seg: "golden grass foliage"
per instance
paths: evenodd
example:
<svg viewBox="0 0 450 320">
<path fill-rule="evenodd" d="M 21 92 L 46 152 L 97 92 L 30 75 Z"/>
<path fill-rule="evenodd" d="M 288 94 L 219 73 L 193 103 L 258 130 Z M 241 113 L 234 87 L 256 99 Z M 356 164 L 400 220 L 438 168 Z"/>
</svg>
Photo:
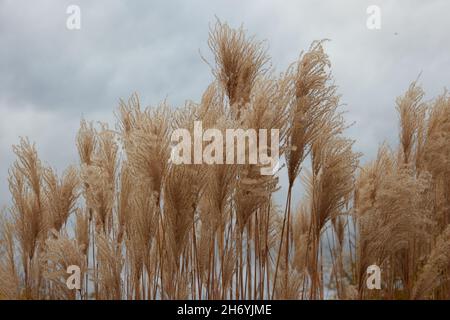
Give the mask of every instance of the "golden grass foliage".
<svg viewBox="0 0 450 320">
<path fill-rule="evenodd" d="M 187 102 L 184 107 L 173 109 L 164 102 L 155 108 L 142 108 L 137 94 L 119 104 L 116 129 L 82 120 L 76 142 L 80 158 L 78 166 L 71 166 L 60 175 L 40 161 L 35 146 L 25 138 L 12 148 L 17 158 L 8 173 L 12 204 L 2 212 L 0 222 L 0 298 L 9 299 L 391 299 L 450 299 L 450 97 L 447 92 L 430 103 L 423 101 L 424 92 L 415 81 L 397 101 L 400 129 L 398 149 L 382 144 L 376 159 L 360 167 L 359 154 L 352 151 L 353 142 L 343 135 L 346 126 L 339 110 L 339 96 L 331 74 L 329 59 L 321 41 L 314 42 L 284 73 L 277 75 L 270 69 L 270 61 L 263 44 L 239 30 L 217 21 L 210 32 L 209 45 L 214 56 L 213 74 L 216 78 L 207 89 L 199 103 Z M 193 131 L 193 121 L 202 121 L 204 127 L 222 130 L 231 128 L 280 129 L 281 152 L 286 167 L 272 176 L 261 176 L 258 165 L 175 165 L 170 162 L 171 132 L 179 127 Z M 367 290 L 367 267 L 374 263 L 382 269 L 382 290 Z M 82 281 L 80 290 L 69 290 L 66 285 L 68 265 L 80 266 Z M 288 189 L 285 207 L 277 206 L 273 200 L 282 174 L 287 175 Z M 294 193 L 294 183 L 301 183 L 305 192 L 302 198 Z M 297 206 L 291 200 L 300 199 Z"/>
</svg>

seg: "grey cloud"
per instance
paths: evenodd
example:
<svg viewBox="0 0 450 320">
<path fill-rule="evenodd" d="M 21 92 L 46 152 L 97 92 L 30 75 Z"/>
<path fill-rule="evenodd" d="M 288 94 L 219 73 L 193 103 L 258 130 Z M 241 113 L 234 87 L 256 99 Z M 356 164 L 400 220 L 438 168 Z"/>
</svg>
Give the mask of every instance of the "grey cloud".
<svg viewBox="0 0 450 320">
<path fill-rule="evenodd" d="M 204 89 L 212 79 L 209 67 L 200 59 L 200 52 L 208 61 L 212 59 L 207 46 L 208 28 L 216 16 L 234 26 L 241 24 L 259 39 L 266 39 L 274 68 L 281 73 L 313 40 L 328 38 L 332 40 L 325 45 L 333 66 L 333 73 L 347 111 L 346 120 L 356 123 L 348 130 L 348 135 L 357 140 L 354 148 L 365 153 L 364 161 L 374 156 L 380 143 L 385 140 L 395 146 L 397 142 L 397 116 L 395 110 L 395 100 L 422 71 L 420 80 L 429 98 L 441 93 L 450 82 L 450 43 L 448 39 L 450 1 L 442 0 L 427 1 L 413 0 L 377 0 L 317 1 L 313 0 L 261 1 L 222 0 L 218 1 L 121 1 L 117 0 L 77 1 L 41 0 L 32 2 L 21 0 L 0 0 L 0 107 L 3 117 L 0 130 L 0 203 L 4 203 L 7 192 L 6 181 L 7 169 L 13 158 L 10 146 L 18 141 L 17 137 L 27 135 L 38 142 L 38 148 L 43 157 L 58 168 L 76 160 L 74 141 L 77 125 L 82 114 L 89 119 L 113 121 L 113 113 L 119 98 L 127 98 L 136 90 L 145 105 L 154 105 L 166 98 L 171 105 L 180 106 L 186 99 L 199 100 Z M 82 14 L 82 30 L 69 32 L 65 27 L 66 7 L 70 4 L 79 4 Z M 366 7 L 373 4 L 380 5 L 382 12 L 382 29 L 374 32 L 366 28 Z"/>
</svg>

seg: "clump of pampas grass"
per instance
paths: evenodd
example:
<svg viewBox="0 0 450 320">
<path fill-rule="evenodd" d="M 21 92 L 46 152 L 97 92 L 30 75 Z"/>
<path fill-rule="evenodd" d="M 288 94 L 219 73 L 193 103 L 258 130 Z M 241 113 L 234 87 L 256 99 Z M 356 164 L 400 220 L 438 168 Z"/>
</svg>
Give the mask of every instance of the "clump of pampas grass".
<svg viewBox="0 0 450 320">
<path fill-rule="evenodd" d="M 450 99 L 447 91 L 433 101 L 423 101 L 424 92 L 416 80 L 396 102 L 400 126 L 398 146 L 381 145 L 376 159 L 360 165 L 360 154 L 353 151 L 353 141 L 345 137 L 346 124 L 340 109 L 340 97 L 331 72 L 331 62 L 325 50 L 326 41 L 314 41 L 285 72 L 277 74 L 272 68 L 266 44 L 247 34 L 243 28 L 234 29 L 218 20 L 210 30 L 208 43 L 214 60 L 209 63 L 214 78 L 198 102 L 189 101 L 177 109 L 164 101 L 156 106 L 143 107 L 136 92 L 127 100 L 120 100 L 115 127 L 82 120 L 75 143 L 80 159 L 60 174 L 40 161 L 35 145 L 23 138 L 13 148 L 16 158 L 10 169 L 8 179 L 12 202 L 0 215 L 0 299 L 379 299 L 450 299 L 450 247 Z M 170 160 L 172 131 L 183 127 L 192 134 L 195 121 L 202 121 L 204 129 L 213 128 L 223 133 L 228 129 L 279 129 L 281 166 L 274 169 L 273 175 L 262 175 L 258 164 L 210 164 L 175 165 Z M 373 291 L 366 288 L 367 266 L 376 264 L 382 268 L 382 289 Z M 72 291 L 65 285 L 69 265 L 78 265 L 81 271 L 81 289 Z M 274 199 L 283 177 L 287 183 L 286 203 L 281 206 Z M 297 195 L 297 184 L 304 193 Z"/>
</svg>

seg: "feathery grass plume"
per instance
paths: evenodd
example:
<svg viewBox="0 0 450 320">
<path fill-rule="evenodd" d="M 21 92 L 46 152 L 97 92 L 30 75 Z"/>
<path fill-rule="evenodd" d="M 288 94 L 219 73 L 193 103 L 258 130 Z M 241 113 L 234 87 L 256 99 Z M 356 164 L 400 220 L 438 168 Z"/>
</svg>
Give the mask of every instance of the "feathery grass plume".
<svg viewBox="0 0 450 320">
<path fill-rule="evenodd" d="M 133 130 L 139 127 L 140 118 L 142 117 L 142 112 L 141 110 L 139 97 L 137 93 L 134 93 L 128 100 L 128 104 L 120 98 L 119 108 L 117 116 L 119 122 L 118 127 L 119 131 L 125 136 L 128 136 L 131 132 Z"/>
<path fill-rule="evenodd" d="M 0 300 L 6 299 L 11 300 L 19 299 L 21 292 L 20 282 L 15 263 L 16 250 L 14 240 L 14 227 L 11 221 L 5 216 L 5 212 L 2 212 L 0 218 Z"/>
<path fill-rule="evenodd" d="M 376 193 L 373 206 L 359 217 L 360 248 L 359 265 L 359 277 L 360 294 L 364 294 L 365 288 L 364 279 L 367 266 L 374 263 L 383 268 L 386 280 L 387 294 L 394 294 L 397 290 L 389 279 L 400 277 L 407 295 L 412 285 L 413 275 L 416 270 L 411 270 L 414 248 L 418 249 L 430 243 L 430 235 L 429 231 L 432 226 L 431 211 L 430 179 L 427 175 L 416 177 L 411 174 L 410 170 L 393 168 L 392 171 L 382 177 Z M 410 258 L 404 259 L 405 254 Z"/>
<path fill-rule="evenodd" d="M 43 190 L 45 197 L 45 203 L 48 228 L 59 231 L 67 221 L 70 215 L 75 209 L 76 202 L 79 195 L 78 192 L 79 179 L 77 170 L 73 167 L 69 167 L 64 173 L 60 180 L 51 168 L 46 168 L 43 174 L 44 186 Z"/>
<path fill-rule="evenodd" d="M 82 166 L 81 171 L 81 177 L 85 187 L 84 192 L 84 196 L 89 212 L 95 214 L 95 218 L 97 225 L 97 227 L 106 231 L 106 224 L 110 216 L 112 208 L 113 187 L 111 179 L 103 168 L 93 165 L 89 166 Z"/>
<path fill-rule="evenodd" d="M 249 104 L 244 106 L 242 118 L 244 125 L 255 130 L 264 129 L 268 130 L 277 129 L 280 131 L 279 135 L 280 145 L 282 145 L 288 132 L 289 116 L 289 107 L 292 91 L 291 81 L 290 76 L 281 74 L 278 78 L 258 78 L 254 85 L 250 98 Z"/>
<path fill-rule="evenodd" d="M 279 189 L 277 185 L 278 183 L 278 178 L 271 176 L 262 176 L 260 173 L 260 168 L 257 166 L 247 166 L 242 172 L 243 177 L 239 179 L 238 192 L 235 196 L 236 199 L 237 223 L 240 229 L 243 230 L 253 213 L 264 205 L 267 204 L 270 199 L 271 194 Z"/>
<path fill-rule="evenodd" d="M 354 199 L 354 205 L 353 207 L 359 218 L 366 214 L 370 214 L 369 212 L 374 208 L 379 188 L 380 189 L 382 181 L 384 175 L 389 174 L 393 171 L 394 166 L 394 162 L 391 151 L 386 144 L 383 144 L 379 147 L 376 159 L 362 167 L 359 171 L 356 184 Z"/>
<path fill-rule="evenodd" d="M 95 151 L 93 160 L 93 164 L 104 169 L 111 180 L 112 180 L 116 177 L 117 159 L 118 146 L 117 144 L 115 132 L 109 129 L 107 124 L 101 124 L 101 129 L 98 133 L 97 147 Z"/>
<path fill-rule="evenodd" d="M 207 202 L 204 207 L 203 213 L 207 214 L 202 221 L 209 220 L 211 228 L 215 230 L 222 225 L 226 224 L 229 218 L 227 215 L 231 209 L 231 199 L 234 189 L 236 186 L 236 176 L 237 170 L 236 166 L 215 165 L 217 166 L 208 166 L 206 169 L 205 179 L 207 184 L 204 191 L 204 196 Z"/>
<path fill-rule="evenodd" d="M 323 48 L 323 41 L 314 41 L 307 52 L 301 54 L 298 62 L 293 64 L 289 69 L 287 73 L 291 79 L 293 88 L 292 96 L 290 105 L 289 124 L 289 132 L 287 136 L 285 156 L 288 174 L 288 191 L 281 238 L 278 257 L 281 256 L 281 248 L 286 237 L 285 246 L 286 246 L 285 265 L 288 265 L 290 236 L 291 191 L 295 181 L 301 170 L 302 163 L 308 154 L 315 139 L 320 136 L 323 126 L 330 122 L 335 116 L 336 110 L 339 104 L 339 97 L 336 93 L 336 88 L 331 82 L 331 74 L 329 70 L 330 64 L 328 57 Z M 277 260 L 275 272 L 275 280 L 276 278 L 279 262 Z"/>
<path fill-rule="evenodd" d="M 320 133 L 311 143 L 309 153 L 310 155 L 312 175 L 318 175 L 324 163 L 323 163 L 326 156 L 326 151 L 330 144 L 332 144 L 334 140 L 342 138 L 342 134 L 344 129 L 344 121 L 341 113 L 330 113 L 326 118 L 321 120 L 321 125 Z M 346 140 L 351 144 L 352 144 L 352 141 Z"/>
<path fill-rule="evenodd" d="M 72 240 L 66 235 L 55 234 L 56 238 L 50 238 L 46 240 L 44 253 L 41 258 L 41 262 L 44 268 L 44 278 L 51 282 L 50 288 L 51 289 L 47 298 L 54 299 L 77 299 L 77 291 L 68 288 L 66 282 L 69 275 L 67 272 L 68 267 L 74 265 L 80 268 L 80 279 L 82 279 L 87 269 L 84 249 L 76 240 Z M 79 290 L 80 296 L 84 290 L 83 285 L 83 281 L 80 281 L 81 289 Z"/>
<path fill-rule="evenodd" d="M 20 145 L 13 145 L 13 151 L 17 158 L 13 166 L 24 178 L 29 186 L 33 192 L 40 206 L 41 189 L 42 169 L 41 163 L 38 157 L 35 145 L 30 143 L 28 139 L 20 138 Z"/>
<path fill-rule="evenodd" d="M 11 208 L 11 212 L 14 218 L 14 223 L 18 239 L 20 244 L 25 271 L 27 269 L 26 262 L 33 257 L 37 244 L 37 242 L 44 228 L 42 217 L 42 213 L 38 205 L 38 201 L 26 183 L 24 177 L 18 169 L 14 167 L 10 170 L 9 183 L 10 190 L 13 198 L 13 207 Z"/>
<path fill-rule="evenodd" d="M 358 165 L 359 154 L 352 151 L 353 141 L 339 137 L 329 140 L 321 155 L 320 165 L 315 166 L 318 171 L 314 178 L 308 181 L 310 196 L 312 203 L 311 209 L 312 215 L 312 223 L 318 235 L 328 221 L 340 215 L 348 202 L 352 193 L 354 184 L 354 173 Z"/>
<path fill-rule="evenodd" d="M 228 24 L 217 21 L 214 27 L 210 30 L 208 44 L 214 55 L 216 67 L 213 69 L 213 73 L 216 78 L 223 87 L 228 97 L 230 106 L 233 110 L 235 117 L 239 120 L 241 107 L 249 102 L 252 88 L 258 76 L 266 72 L 265 68 L 269 61 L 269 59 L 261 42 L 257 42 L 253 37 L 247 37 L 242 27 L 238 29 L 231 29 Z"/>
<path fill-rule="evenodd" d="M 134 104 L 128 107 L 127 111 L 122 111 L 120 122 L 121 120 L 123 131 L 121 136 L 129 165 L 133 173 L 141 179 L 146 179 L 152 181 L 152 188 L 158 195 L 158 205 L 163 186 L 163 181 L 167 172 L 167 166 L 170 155 L 170 135 L 171 129 L 170 125 L 172 114 L 169 106 L 165 103 L 160 104 L 155 110 L 146 109 L 142 113 L 139 108 L 139 104 L 134 97 Z"/>
<path fill-rule="evenodd" d="M 200 104 L 197 111 L 198 118 L 202 120 L 202 125 L 206 128 L 212 128 L 219 123 L 222 119 L 227 117 L 227 109 L 225 103 L 225 94 L 219 84 L 217 80 L 210 84 L 204 92 L 202 96 Z"/>
<path fill-rule="evenodd" d="M 450 95 L 446 92 L 438 97 L 433 104 L 430 111 L 427 123 L 427 127 L 424 150 L 424 156 L 427 170 L 431 172 L 434 177 L 445 176 L 449 177 L 450 169 L 450 148 L 448 142 L 450 138 Z"/>
<path fill-rule="evenodd" d="M 38 279 L 33 278 L 32 270 L 34 265 L 33 261 L 40 242 L 45 232 L 45 228 L 43 208 L 41 197 L 42 167 L 35 146 L 30 143 L 28 139 L 21 139 L 19 145 L 12 146 L 17 158 L 9 172 L 9 187 L 13 200 L 13 204 L 11 211 L 13 216 L 16 235 L 18 239 L 21 252 L 22 265 L 25 278 L 25 297 L 31 297 L 39 288 L 32 288 L 34 282 L 39 282 L 39 274 L 37 274 Z"/>
<path fill-rule="evenodd" d="M 430 108 L 426 125 L 426 131 L 423 149 L 423 167 L 432 174 L 436 196 L 435 201 L 436 220 L 438 224 L 439 233 L 450 223 L 450 155 L 450 149 L 449 145 L 450 137 L 450 96 L 446 91 L 434 101 Z"/>
<path fill-rule="evenodd" d="M 90 166 L 87 162 L 82 164 L 81 177 L 84 184 L 84 195 L 88 208 L 95 214 L 96 218 L 97 228 L 101 229 L 106 232 L 111 229 L 112 210 L 114 203 L 118 145 L 115 140 L 115 134 L 104 124 L 96 135 L 96 147 L 90 158 Z"/>
<path fill-rule="evenodd" d="M 97 134 L 95 128 L 93 127 L 93 123 L 87 123 L 83 118 L 80 124 L 80 128 L 78 132 L 76 141 L 78 152 L 80 157 L 81 163 L 87 165 L 91 165 L 92 161 L 92 157 L 97 144 Z"/>
<path fill-rule="evenodd" d="M 300 171 L 301 165 L 304 159 L 307 155 L 312 142 L 321 134 L 321 130 L 327 118 L 334 114 L 339 102 L 339 96 L 336 95 L 336 87 L 330 83 L 331 79 L 331 73 L 326 69 L 330 68 L 330 64 L 327 54 L 325 53 L 322 45 L 323 41 L 316 41 L 311 44 L 309 51 L 302 53 L 296 65 L 291 66 L 288 72 L 292 76 L 294 88 L 294 95 L 292 101 L 290 112 L 290 131 L 288 137 L 288 146 L 286 152 L 286 158 L 289 180 L 289 185 L 293 184 Z"/>
<path fill-rule="evenodd" d="M 425 265 L 422 269 L 414 286 L 412 297 L 414 299 L 422 299 L 431 298 L 434 291 L 444 284 L 448 283 L 450 280 L 449 274 L 450 268 L 450 226 L 447 226 L 446 228 L 438 238 L 429 256 Z M 448 291 L 443 293 L 443 298 L 448 299 L 449 295 Z"/>
<path fill-rule="evenodd" d="M 416 82 L 413 82 L 402 97 L 397 98 L 396 105 L 400 118 L 400 139 L 402 155 L 402 160 L 404 164 L 408 164 L 412 159 L 414 149 L 417 138 L 421 115 L 426 105 L 422 101 L 424 94 L 424 92 L 420 86 L 418 86 Z"/>
</svg>

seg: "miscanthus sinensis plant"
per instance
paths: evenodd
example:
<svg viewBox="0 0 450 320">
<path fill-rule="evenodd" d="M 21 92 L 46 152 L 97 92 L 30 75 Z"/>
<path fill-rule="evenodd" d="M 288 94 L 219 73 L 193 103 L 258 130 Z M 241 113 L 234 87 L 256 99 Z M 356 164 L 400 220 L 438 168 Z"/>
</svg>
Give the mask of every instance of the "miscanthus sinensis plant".
<svg viewBox="0 0 450 320">
<path fill-rule="evenodd" d="M 424 92 L 415 81 L 397 101 L 400 130 L 398 148 L 381 145 L 377 158 L 361 167 L 358 154 L 352 150 L 353 141 L 344 136 L 346 126 L 340 108 L 338 90 L 333 81 L 330 62 L 322 41 L 313 42 L 284 73 L 275 74 L 263 43 L 224 23 L 218 22 L 211 28 L 208 43 L 215 60 L 210 63 L 214 78 L 198 103 L 188 102 L 182 107 L 173 108 L 164 102 L 155 107 L 143 108 L 136 93 L 126 101 L 120 101 L 115 129 L 82 120 L 76 141 L 80 161 L 60 174 L 39 160 L 36 147 L 26 138 L 12 148 L 17 158 L 9 171 L 9 186 L 13 202 L 0 215 L 0 299 L 355 299 L 450 299 L 450 97 L 447 92 L 431 102 L 423 101 Z M 171 164 L 171 133 L 180 127 L 193 131 L 196 120 L 205 127 L 223 131 L 227 128 L 278 129 L 280 150 L 286 166 L 272 175 L 261 175 L 259 164 Z M 376 263 L 382 270 L 381 290 L 369 290 L 366 285 L 367 267 Z M 280 188 L 280 175 L 287 176 L 287 195 L 284 207 L 274 204 L 274 193 Z M 79 289 L 69 289 L 66 284 L 70 265 L 79 266 L 81 279 Z M 304 196 L 294 194 L 294 184 L 302 184 Z"/>
</svg>

